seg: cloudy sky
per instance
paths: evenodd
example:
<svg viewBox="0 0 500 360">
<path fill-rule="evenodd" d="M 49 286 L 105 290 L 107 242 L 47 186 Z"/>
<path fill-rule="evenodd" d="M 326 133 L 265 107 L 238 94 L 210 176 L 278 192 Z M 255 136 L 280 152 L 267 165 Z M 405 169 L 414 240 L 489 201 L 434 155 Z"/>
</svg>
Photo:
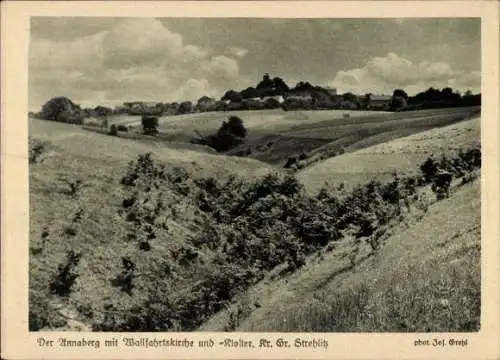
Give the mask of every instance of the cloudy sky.
<svg viewBox="0 0 500 360">
<path fill-rule="evenodd" d="M 204 95 L 219 97 L 228 89 L 241 89 L 256 85 L 265 72 L 281 77 L 292 86 L 303 79 L 315 84 L 336 87 L 341 92 L 390 94 L 394 88 L 404 88 L 410 95 L 432 86 L 441 88 L 449 85 L 455 89 L 480 91 L 480 20 L 476 19 L 287 19 L 105 18 L 36 17 L 31 20 L 29 71 L 29 108 L 36 111 L 51 97 L 65 95 L 83 106 L 112 105 L 135 100 L 163 101 L 195 100 Z"/>
</svg>

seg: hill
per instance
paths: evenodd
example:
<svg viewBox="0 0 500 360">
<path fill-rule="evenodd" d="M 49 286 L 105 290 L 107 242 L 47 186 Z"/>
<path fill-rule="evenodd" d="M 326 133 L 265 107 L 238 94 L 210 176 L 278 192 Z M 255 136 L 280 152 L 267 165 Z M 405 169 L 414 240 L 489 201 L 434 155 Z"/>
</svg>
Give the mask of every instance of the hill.
<svg viewBox="0 0 500 360">
<path fill-rule="evenodd" d="M 426 110 L 396 113 L 374 113 L 360 111 L 342 112 L 350 117 L 312 118 L 294 123 L 290 122 L 288 127 L 282 127 L 271 133 L 259 135 L 250 136 L 245 143 L 230 151 L 229 154 L 246 154 L 250 157 L 273 164 L 283 166 L 291 159 L 296 158 L 295 169 L 300 169 L 327 158 L 416 133 L 437 127 L 449 125 L 477 115 L 479 111 L 478 107 L 449 109 Z M 305 112 L 289 112 L 288 118 L 301 119 Z"/>
<path fill-rule="evenodd" d="M 397 113 L 389 113 L 377 111 L 357 111 L 335 110 L 314 111 L 310 110 L 284 111 L 280 109 L 218 112 L 212 112 L 161 117 L 159 121 L 159 129 L 164 140 L 188 143 L 197 133 L 204 136 L 214 133 L 229 116 L 239 116 L 248 130 L 246 141 L 241 145 L 227 152 L 228 155 L 242 155 L 281 167 L 292 157 L 303 158 L 299 163 L 299 168 L 305 167 L 317 161 L 337 155 L 437 127 L 451 124 L 477 115 L 481 109 L 477 107 L 412 111 Z M 110 118 L 110 123 L 123 124 L 130 126 L 140 126 L 140 117 L 124 116 Z"/>
<path fill-rule="evenodd" d="M 480 118 L 474 118 L 443 127 L 421 132 L 408 136 L 366 147 L 362 147 L 376 141 L 368 136 L 363 142 L 355 142 L 347 149 L 347 153 L 320 161 L 298 172 L 297 176 L 310 192 L 317 191 L 327 183 L 331 186 L 337 186 L 343 184 L 349 188 L 373 179 L 388 179 L 394 171 L 401 173 L 411 173 L 417 171 L 417 165 L 422 162 L 429 156 L 433 155 L 438 157 L 452 154 L 462 148 L 480 143 Z M 393 136 L 391 132 L 378 134 L 377 143 Z M 404 127 L 398 134 L 403 134 L 408 130 Z"/>
<path fill-rule="evenodd" d="M 235 157 L 222 157 L 217 154 L 210 154 L 206 148 L 194 144 L 166 141 L 145 140 L 141 141 L 111 136 L 86 130 L 78 126 L 67 124 L 34 119 L 30 119 L 30 136 L 37 139 L 50 142 L 54 147 L 59 149 L 59 155 L 64 157 L 64 161 L 76 162 L 80 161 L 91 166 L 92 162 L 97 162 L 94 166 L 96 170 L 103 166 L 117 168 L 124 166 L 130 161 L 136 159 L 138 155 L 151 152 L 171 167 L 180 166 L 204 176 L 220 176 L 224 178 L 231 174 L 239 174 L 252 177 L 252 174 L 261 175 L 268 170 L 273 170 L 273 167 L 255 160 Z"/>
<path fill-rule="evenodd" d="M 424 332 L 473 331 L 479 329 L 480 302 L 480 252 L 481 236 L 480 205 L 480 181 L 459 188 L 449 199 L 431 205 L 425 214 L 415 214 L 392 230 L 376 254 L 370 256 L 369 250 L 356 248 L 356 244 L 352 242 L 343 243 L 312 258 L 306 267 L 285 278 L 263 282 L 244 295 L 232 309 L 241 308 L 236 331 L 319 332 L 369 332 L 373 331 Z M 223 329 L 229 321 L 230 311 L 217 315 L 202 326 L 200 330 L 214 331 Z M 350 256 L 356 250 L 355 260 Z"/>
</svg>

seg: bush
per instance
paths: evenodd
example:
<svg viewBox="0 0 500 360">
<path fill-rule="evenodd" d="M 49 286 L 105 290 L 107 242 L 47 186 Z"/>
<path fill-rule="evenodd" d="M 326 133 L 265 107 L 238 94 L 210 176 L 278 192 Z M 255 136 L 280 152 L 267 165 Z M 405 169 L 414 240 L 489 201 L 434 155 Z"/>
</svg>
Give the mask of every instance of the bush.
<svg viewBox="0 0 500 360">
<path fill-rule="evenodd" d="M 113 123 L 110 127 L 108 134 L 114 136 L 116 136 L 118 134 L 118 130 L 116 125 L 114 124 Z"/>
<path fill-rule="evenodd" d="M 35 164 L 39 162 L 40 162 L 42 154 L 46 152 L 49 146 L 49 143 L 45 141 L 41 141 L 37 139 L 34 139 L 30 137 L 29 140 L 29 164 Z"/>
<path fill-rule="evenodd" d="M 158 118 L 153 116 L 142 116 L 141 123 L 142 121 L 143 133 L 146 135 L 154 135 L 158 134 L 158 130 L 159 122 Z"/>
<path fill-rule="evenodd" d="M 58 271 L 50 285 L 51 292 L 61 296 L 66 296 L 70 294 L 72 286 L 79 275 L 75 271 L 76 267 L 80 260 L 82 254 L 77 254 L 73 251 L 68 251 L 67 256 L 66 263 L 58 265 Z"/>
<path fill-rule="evenodd" d="M 423 174 L 423 184 L 432 184 L 431 188 L 436 195 L 438 200 L 440 200 L 448 196 L 453 178 L 462 178 L 462 185 L 473 180 L 471 174 L 476 169 L 481 167 L 481 149 L 478 147 L 473 147 L 466 150 L 461 149 L 456 157 L 450 159 L 443 155 L 439 161 L 437 161 L 430 157 L 420 166 L 420 169 Z"/>
<path fill-rule="evenodd" d="M 247 134 L 247 131 L 243 124 L 243 122 L 240 118 L 235 116 L 231 116 L 228 122 L 223 122 L 217 133 L 204 138 L 198 141 L 199 143 L 207 145 L 213 148 L 218 152 L 228 151 L 243 143 L 245 138 Z M 241 153 L 247 155 L 248 151 Z"/>
<path fill-rule="evenodd" d="M 123 291 L 132 296 L 132 290 L 134 287 L 133 283 L 133 279 L 135 274 L 136 266 L 134 262 L 128 257 L 122 257 L 122 272 L 112 281 L 112 285 L 118 287 Z"/>
</svg>

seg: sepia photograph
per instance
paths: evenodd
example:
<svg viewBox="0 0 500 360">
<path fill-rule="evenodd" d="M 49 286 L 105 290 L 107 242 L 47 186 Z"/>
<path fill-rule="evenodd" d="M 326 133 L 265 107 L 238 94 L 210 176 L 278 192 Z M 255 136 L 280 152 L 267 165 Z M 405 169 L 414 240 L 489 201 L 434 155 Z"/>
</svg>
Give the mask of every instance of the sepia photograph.
<svg viewBox="0 0 500 360">
<path fill-rule="evenodd" d="M 489 1 L 398 2 L 319 1 L 55 2 L 7 2 L 2 4 L 1 183 L 2 358 L 11 359 L 255 359 L 495 359 L 500 355 L 497 339 L 500 334 L 499 211 L 500 187 L 499 14 Z"/>
<path fill-rule="evenodd" d="M 65 330 L 129 332 L 146 331 L 381 332 L 467 332 L 480 330 L 481 288 L 481 205 L 480 192 L 481 46 L 480 19 L 468 18 L 450 19 L 292 19 L 114 18 L 32 17 L 29 50 L 29 152 L 30 240 L 29 331 Z"/>
</svg>

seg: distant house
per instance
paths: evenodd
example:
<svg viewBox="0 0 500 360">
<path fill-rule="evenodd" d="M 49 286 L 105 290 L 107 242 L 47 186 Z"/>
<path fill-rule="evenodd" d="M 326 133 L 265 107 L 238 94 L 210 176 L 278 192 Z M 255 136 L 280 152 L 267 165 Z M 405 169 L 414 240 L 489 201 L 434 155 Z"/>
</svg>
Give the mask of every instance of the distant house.
<svg viewBox="0 0 500 360">
<path fill-rule="evenodd" d="M 248 108 L 249 109 L 258 109 L 262 107 L 263 103 L 263 101 L 258 97 L 253 98 L 243 99 L 242 104 Z"/>
<path fill-rule="evenodd" d="M 271 99 L 276 101 L 281 104 L 284 103 L 285 100 L 283 96 L 279 95 L 276 95 L 272 96 L 266 96 L 262 98 L 262 101 L 265 102 Z"/>
<path fill-rule="evenodd" d="M 308 91 L 292 91 L 294 92 L 290 92 L 286 98 L 287 101 L 291 101 L 308 102 L 312 102 L 313 98 L 312 94 Z"/>
</svg>

